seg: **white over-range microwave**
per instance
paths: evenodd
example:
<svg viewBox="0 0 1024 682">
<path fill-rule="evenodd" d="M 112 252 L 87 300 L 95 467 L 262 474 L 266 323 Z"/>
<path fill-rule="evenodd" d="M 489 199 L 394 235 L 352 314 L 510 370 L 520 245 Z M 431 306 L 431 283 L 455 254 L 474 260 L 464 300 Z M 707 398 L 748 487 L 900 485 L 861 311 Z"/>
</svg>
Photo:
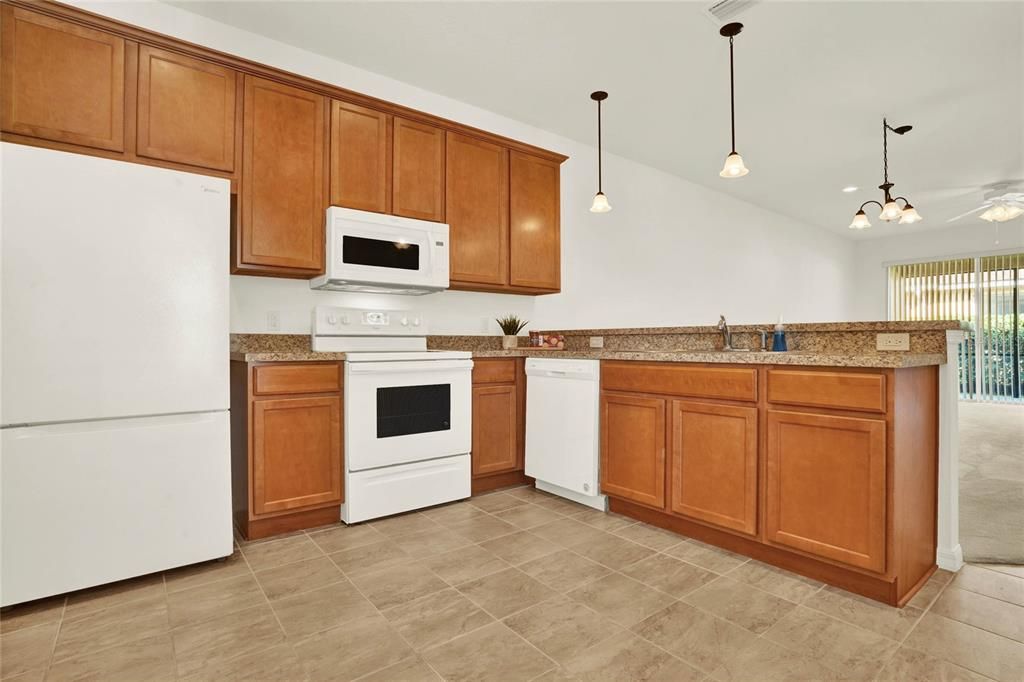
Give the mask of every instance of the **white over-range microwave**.
<svg viewBox="0 0 1024 682">
<path fill-rule="evenodd" d="M 331 206 L 327 211 L 326 232 L 326 273 L 311 280 L 310 285 L 313 289 L 413 295 L 420 295 L 447 289 L 449 284 L 449 226 L 445 224 Z"/>
</svg>

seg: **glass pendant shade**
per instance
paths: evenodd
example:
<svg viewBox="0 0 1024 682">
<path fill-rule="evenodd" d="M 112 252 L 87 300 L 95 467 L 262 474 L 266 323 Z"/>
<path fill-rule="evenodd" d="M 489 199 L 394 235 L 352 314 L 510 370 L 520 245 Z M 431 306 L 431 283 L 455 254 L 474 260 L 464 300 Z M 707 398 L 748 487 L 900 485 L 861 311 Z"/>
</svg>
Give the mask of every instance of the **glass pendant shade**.
<svg viewBox="0 0 1024 682">
<path fill-rule="evenodd" d="M 899 224 L 910 224 L 918 222 L 923 219 L 917 211 L 912 205 L 907 204 L 901 212 L 899 219 Z"/>
<path fill-rule="evenodd" d="M 891 221 L 900 217 L 901 210 L 895 201 L 891 200 L 886 202 L 881 211 L 879 218 L 884 221 Z"/>
<path fill-rule="evenodd" d="M 597 213 L 607 213 L 613 209 L 607 199 L 606 195 L 602 192 L 598 192 L 593 199 L 592 205 L 590 208 L 590 212 Z"/>
<path fill-rule="evenodd" d="M 871 225 L 864 211 L 860 209 L 856 214 L 849 227 L 851 229 L 861 230 L 870 227 Z"/>
<path fill-rule="evenodd" d="M 1005 222 L 1024 215 L 1024 209 L 1014 206 L 1003 204 L 996 204 L 988 209 L 978 217 L 989 222 Z"/>
<path fill-rule="evenodd" d="M 742 158 L 737 152 L 731 152 L 726 159 L 722 170 L 719 175 L 724 178 L 736 178 L 744 176 L 749 173 L 749 169 L 746 168 Z"/>
</svg>

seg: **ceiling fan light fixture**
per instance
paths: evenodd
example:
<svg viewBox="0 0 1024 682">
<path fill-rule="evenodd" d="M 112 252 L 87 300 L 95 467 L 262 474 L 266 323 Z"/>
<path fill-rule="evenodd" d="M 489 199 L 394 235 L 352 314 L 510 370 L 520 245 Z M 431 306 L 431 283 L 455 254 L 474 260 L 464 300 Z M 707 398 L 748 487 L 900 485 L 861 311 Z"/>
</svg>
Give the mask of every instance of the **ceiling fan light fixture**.
<svg viewBox="0 0 1024 682">
<path fill-rule="evenodd" d="M 724 178 L 736 178 L 744 176 L 748 174 L 749 170 L 745 165 L 741 155 L 734 151 L 727 156 L 722 170 L 719 175 Z"/>
<path fill-rule="evenodd" d="M 589 210 L 593 213 L 606 213 L 613 210 L 604 193 L 599 191 L 594 197 L 592 204 Z"/>
<path fill-rule="evenodd" d="M 854 218 L 849 227 L 850 229 L 861 230 L 871 227 L 871 224 L 868 219 L 865 212 L 861 209 L 856 213 Z"/>
<path fill-rule="evenodd" d="M 998 203 L 989 208 L 978 217 L 989 222 L 1005 222 L 1024 215 L 1024 209 L 1019 207 L 1002 203 Z"/>
</svg>

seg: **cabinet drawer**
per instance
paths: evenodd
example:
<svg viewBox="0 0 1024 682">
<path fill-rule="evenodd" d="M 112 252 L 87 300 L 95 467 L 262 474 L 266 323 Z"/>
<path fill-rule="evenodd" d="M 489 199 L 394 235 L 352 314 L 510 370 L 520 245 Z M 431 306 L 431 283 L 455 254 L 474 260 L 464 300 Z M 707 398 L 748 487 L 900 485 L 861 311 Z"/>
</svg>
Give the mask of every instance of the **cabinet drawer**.
<svg viewBox="0 0 1024 682">
<path fill-rule="evenodd" d="M 757 368 L 709 367 L 669 363 L 603 362 L 601 369 L 603 390 L 667 394 L 754 402 L 757 398 Z"/>
<path fill-rule="evenodd" d="M 262 365 L 254 367 L 254 395 L 337 392 L 341 387 L 341 366 L 337 362 L 328 364 L 286 364 Z"/>
<path fill-rule="evenodd" d="M 767 374 L 768 402 L 829 408 L 837 408 L 884 413 L 886 409 L 886 378 L 884 374 L 771 369 Z"/>
<path fill-rule="evenodd" d="M 495 383 L 512 383 L 516 381 L 517 360 L 512 358 L 498 358 L 494 359 L 475 359 L 472 374 L 472 384 Z"/>
</svg>

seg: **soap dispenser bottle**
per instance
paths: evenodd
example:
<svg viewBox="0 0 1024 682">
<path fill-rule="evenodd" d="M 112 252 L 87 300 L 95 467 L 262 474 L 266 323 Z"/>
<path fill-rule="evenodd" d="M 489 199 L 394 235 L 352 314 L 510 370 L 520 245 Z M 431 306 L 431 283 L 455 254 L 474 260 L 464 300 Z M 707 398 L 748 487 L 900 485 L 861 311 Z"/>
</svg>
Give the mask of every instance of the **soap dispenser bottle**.
<svg viewBox="0 0 1024 682">
<path fill-rule="evenodd" d="M 782 316 L 780 315 L 779 320 L 774 329 L 772 352 L 783 352 L 788 350 Z"/>
</svg>

